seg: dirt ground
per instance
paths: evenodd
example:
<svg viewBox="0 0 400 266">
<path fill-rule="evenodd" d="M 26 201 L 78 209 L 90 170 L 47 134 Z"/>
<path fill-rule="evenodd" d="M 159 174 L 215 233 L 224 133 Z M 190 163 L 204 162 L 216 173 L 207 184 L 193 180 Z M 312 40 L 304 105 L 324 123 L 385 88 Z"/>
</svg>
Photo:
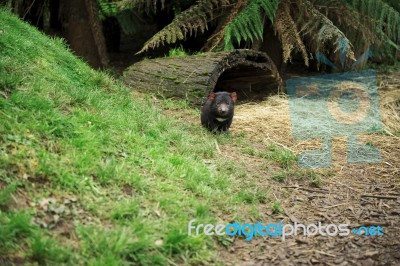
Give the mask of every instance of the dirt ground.
<svg viewBox="0 0 400 266">
<path fill-rule="evenodd" d="M 311 224 L 349 224 L 350 229 L 362 226 L 380 226 L 384 228 L 384 236 L 359 236 L 352 233 L 347 236 L 325 236 L 317 235 L 313 237 L 299 236 L 290 237 L 284 241 L 278 237 L 256 237 L 249 241 L 237 237 L 230 248 L 220 250 L 220 255 L 226 265 L 400 265 L 400 138 L 393 133 L 400 130 L 400 72 L 378 76 L 379 96 L 384 133 L 361 136 L 360 140 L 372 142 L 381 152 L 381 162 L 371 164 L 347 164 L 346 138 L 333 138 L 333 166 L 329 169 L 315 170 L 323 176 L 319 186 L 313 186 L 308 182 L 294 178 L 287 178 L 283 183 L 269 179 L 270 174 L 255 156 L 246 155 L 236 147 L 226 145 L 221 147 L 221 155 L 228 159 L 244 162 L 249 171 L 266 176 L 265 180 L 260 181 L 259 186 L 269 186 L 272 194 L 280 201 L 284 212 L 278 215 L 270 215 L 270 205 L 259 206 L 263 224 L 271 222 Z M 236 107 L 234 120 L 231 130 L 233 134 L 244 132 L 252 139 L 252 144 L 259 149 L 267 148 L 267 144 L 274 144 L 297 154 L 305 150 L 314 149 L 320 145 L 317 141 L 297 141 L 293 139 L 291 132 L 288 100 L 286 96 L 273 96 L 266 101 L 254 104 L 248 103 Z"/>
</svg>

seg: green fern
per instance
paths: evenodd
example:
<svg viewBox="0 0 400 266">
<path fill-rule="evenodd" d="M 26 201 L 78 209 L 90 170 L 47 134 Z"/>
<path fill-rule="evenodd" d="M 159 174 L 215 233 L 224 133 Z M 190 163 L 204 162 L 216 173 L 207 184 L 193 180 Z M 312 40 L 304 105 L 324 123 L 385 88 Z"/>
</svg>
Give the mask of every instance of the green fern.
<svg viewBox="0 0 400 266">
<path fill-rule="evenodd" d="M 383 1 L 373 0 L 367 0 L 369 1 L 361 0 L 354 0 L 348 1 L 343 0 L 341 1 L 350 6 L 362 14 L 376 21 L 376 31 L 387 38 L 397 42 L 400 40 L 400 13 L 391 6 Z"/>
<path fill-rule="evenodd" d="M 272 26 L 282 42 L 283 57 L 285 62 L 290 60 L 293 51 L 300 52 L 307 66 L 309 61 L 309 55 L 317 51 L 326 52 L 336 52 L 336 57 L 341 53 L 337 51 L 346 51 L 347 59 L 355 60 L 354 50 L 364 52 L 369 46 L 378 47 L 380 52 L 384 50 L 393 53 L 394 48 L 398 49 L 400 42 L 400 5 L 397 0 L 197 0 L 182 0 L 178 1 L 165 3 L 177 13 L 173 21 L 147 41 L 139 53 L 167 43 L 173 43 L 197 34 L 206 32 L 212 23 L 216 27 L 201 50 L 207 51 L 223 48 L 227 50 L 233 49 L 235 44 L 243 42 L 253 42 L 257 40 L 262 40 L 264 27 L 268 24 L 267 18 L 272 22 Z M 152 9 L 156 12 L 164 5 L 164 0 L 119 0 L 120 3 L 129 4 L 139 10 Z M 191 6 L 180 13 L 179 5 Z M 280 17 L 274 19 L 278 11 Z"/>
<path fill-rule="evenodd" d="M 400 1 L 396 0 L 385 0 L 383 1 L 392 7 L 398 12 L 400 12 Z"/>
<path fill-rule="evenodd" d="M 120 10 L 116 2 L 111 2 L 108 0 L 97 0 L 98 5 L 99 9 L 99 17 L 100 19 L 104 19 L 107 17 L 116 15 Z"/>
<path fill-rule="evenodd" d="M 118 0 L 118 4 L 121 9 L 130 9 L 134 8 L 140 10 L 146 10 L 147 14 L 148 13 L 152 10 L 155 14 L 157 11 L 157 2 L 160 2 L 161 6 L 161 9 L 164 9 L 165 4 L 165 0 L 160 0 L 162 1 L 156 0 Z"/>
<path fill-rule="evenodd" d="M 168 43 L 168 44 L 177 42 L 176 41 L 185 39 L 189 35 L 194 35 L 198 33 L 198 32 L 203 33 L 208 29 L 208 23 L 213 20 L 213 13 L 218 6 L 220 2 L 212 0 L 203 0 L 199 1 L 188 9 L 177 15 L 174 20 L 160 31 L 154 35 L 151 39 L 146 42 L 143 47 L 138 53 L 144 52 L 150 48 L 153 49 L 157 47 L 161 44 Z"/>
<path fill-rule="evenodd" d="M 300 31 L 302 32 L 304 37 L 311 36 L 311 40 L 314 44 L 316 51 L 322 51 L 327 48 L 329 43 L 335 45 L 334 52 L 342 51 L 346 51 L 346 57 L 351 60 L 355 61 L 353 46 L 351 42 L 348 38 L 327 16 L 323 14 L 309 1 L 306 0 L 302 2 L 301 8 L 303 8 L 304 16 L 308 17 L 308 19 L 303 17 L 300 23 L 302 27 Z M 304 22 L 308 20 L 308 22 Z"/>
<path fill-rule="evenodd" d="M 233 40 L 239 43 L 243 40 L 244 41 L 249 41 L 253 42 L 255 38 L 256 39 L 262 39 L 263 35 L 264 24 L 262 11 L 264 11 L 268 18 L 273 22 L 275 15 L 279 2 L 279 0 L 251 0 L 248 4 L 231 22 L 225 29 L 225 50 L 229 50 L 233 49 Z"/>
<path fill-rule="evenodd" d="M 398 1 L 386 0 L 387 1 L 379 0 L 341 0 L 347 7 L 352 9 L 359 13 L 361 17 L 367 18 L 369 22 L 364 19 L 370 26 L 375 37 L 372 41 L 364 43 L 371 44 L 375 44 L 373 47 L 375 57 L 392 57 L 396 50 L 400 50 L 400 5 Z"/>
</svg>

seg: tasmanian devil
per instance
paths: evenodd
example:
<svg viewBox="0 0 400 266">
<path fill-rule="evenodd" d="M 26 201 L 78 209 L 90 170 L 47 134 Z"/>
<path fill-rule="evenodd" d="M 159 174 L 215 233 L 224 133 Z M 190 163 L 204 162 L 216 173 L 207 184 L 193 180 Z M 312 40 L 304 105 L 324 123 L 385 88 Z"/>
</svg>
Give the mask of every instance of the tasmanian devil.
<svg viewBox="0 0 400 266">
<path fill-rule="evenodd" d="M 208 97 L 207 101 L 203 106 L 201 110 L 201 122 L 204 127 L 211 131 L 215 132 L 228 131 L 233 119 L 234 113 L 234 107 L 237 96 L 236 92 L 228 93 L 230 92 L 211 92 Z"/>
</svg>

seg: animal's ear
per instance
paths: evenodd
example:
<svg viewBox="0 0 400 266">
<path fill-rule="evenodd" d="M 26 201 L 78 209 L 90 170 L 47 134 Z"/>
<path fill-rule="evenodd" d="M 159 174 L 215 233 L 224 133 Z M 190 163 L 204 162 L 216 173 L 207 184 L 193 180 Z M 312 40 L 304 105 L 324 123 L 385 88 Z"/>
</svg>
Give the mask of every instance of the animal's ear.
<svg viewBox="0 0 400 266">
<path fill-rule="evenodd" d="M 215 93 L 214 92 L 210 92 L 209 96 L 208 94 L 208 99 L 210 100 L 214 100 L 215 96 Z"/>
<path fill-rule="evenodd" d="M 232 100 L 235 102 L 237 100 L 237 96 L 236 92 L 232 92 L 231 95 Z"/>
</svg>

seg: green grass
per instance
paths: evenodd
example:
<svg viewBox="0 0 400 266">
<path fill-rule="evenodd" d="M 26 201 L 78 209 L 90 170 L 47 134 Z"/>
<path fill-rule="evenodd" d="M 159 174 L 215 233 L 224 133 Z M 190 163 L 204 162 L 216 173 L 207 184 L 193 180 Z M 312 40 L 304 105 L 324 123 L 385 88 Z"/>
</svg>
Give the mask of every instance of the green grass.
<svg viewBox="0 0 400 266">
<path fill-rule="evenodd" d="M 272 179 L 279 182 L 283 182 L 289 179 L 298 180 L 303 180 L 308 181 L 309 185 L 314 186 L 319 186 L 321 183 L 321 176 L 312 170 L 310 169 L 303 170 L 305 169 L 300 169 L 298 170 L 285 170 L 275 173 L 272 175 Z"/>
<path fill-rule="evenodd" d="M 188 56 L 188 54 L 181 45 L 180 47 L 170 49 L 168 52 L 168 56 L 166 56 L 171 58 L 174 57 L 181 57 Z"/>
<path fill-rule="evenodd" d="M 200 57 L 205 56 L 205 53 L 201 52 L 191 52 L 185 51 L 185 49 L 181 46 L 174 48 L 173 48 L 169 50 L 167 55 L 165 55 L 165 57 L 172 58 L 189 56 L 193 56 Z M 208 75 L 208 72 L 207 73 Z"/>
<path fill-rule="evenodd" d="M 282 210 L 281 202 L 277 200 L 276 200 L 272 202 L 271 205 L 271 210 L 272 214 L 276 214 L 283 213 L 283 208 Z"/>
<path fill-rule="evenodd" d="M 291 167 L 296 161 L 297 163 L 297 156 L 291 151 L 286 149 L 280 148 L 274 144 L 270 144 L 268 147 L 268 151 L 266 152 L 262 152 L 258 153 L 258 156 L 262 158 L 266 158 L 272 161 L 275 161 L 281 167 L 285 169 L 287 169 Z"/>
<path fill-rule="evenodd" d="M 158 107 L 153 104 L 150 97 L 138 98 L 128 89 L 105 73 L 92 70 L 89 66 L 70 53 L 62 40 L 49 38 L 5 11 L 0 10 L 0 240 L 0 256 L 5 263 L 64 265 L 115 265 L 218 264 L 217 245 L 229 245 L 230 241 L 220 238 L 187 235 L 187 224 L 192 218 L 202 223 L 215 223 L 222 212 L 227 219 L 240 216 L 250 220 L 254 204 L 267 203 L 268 188 L 256 186 L 251 176 L 240 163 L 219 160 L 214 141 L 231 144 L 233 136 L 229 134 L 218 136 L 211 135 L 199 125 L 195 126 L 163 115 Z M 163 106 L 173 109 L 188 108 L 187 102 L 164 101 Z M 52 203 L 45 203 L 51 197 Z M 249 154 L 256 152 L 248 149 Z"/>
</svg>

